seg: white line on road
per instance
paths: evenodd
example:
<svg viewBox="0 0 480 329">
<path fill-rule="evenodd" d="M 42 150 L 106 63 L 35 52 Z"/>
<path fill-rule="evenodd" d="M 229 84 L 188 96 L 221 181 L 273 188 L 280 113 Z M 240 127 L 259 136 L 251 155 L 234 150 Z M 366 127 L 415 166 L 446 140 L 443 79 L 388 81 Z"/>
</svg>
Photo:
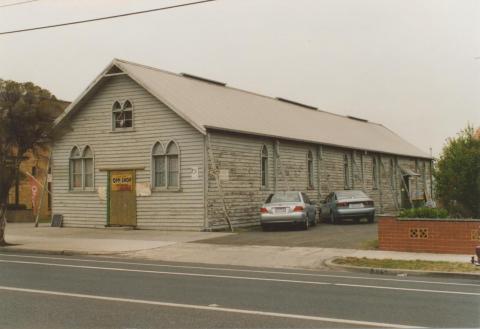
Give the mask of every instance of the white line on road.
<svg viewBox="0 0 480 329">
<path fill-rule="evenodd" d="M 389 328 L 423 328 L 423 327 L 386 323 L 362 321 L 324 317 L 293 314 L 272 312 L 258 311 L 220 307 L 214 307 L 189 304 L 174 303 L 135 299 L 119 298 L 94 295 L 81 294 L 42 290 L 28 289 L 3 286 L 0 286 L 0 290 L 18 292 L 38 294 L 67 297 L 98 300 L 114 302 L 118 302 L 140 304 L 189 309 L 208 311 L 219 312 L 265 316 L 303 320 L 349 324 L 359 326 L 367 326 Z"/>
<path fill-rule="evenodd" d="M 437 284 L 435 285 L 467 286 L 480 287 L 480 284 L 466 283 L 444 282 L 420 280 L 400 279 L 369 277 L 356 276 L 338 275 L 311 273 L 295 272 L 273 271 L 261 270 L 241 269 L 218 267 L 194 266 L 148 263 L 117 261 L 109 260 L 87 259 L 83 259 L 67 257 L 36 256 L 26 255 L 11 255 L 3 253 L 0 253 L 0 257 L 28 258 L 37 259 L 62 260 L 68 261 L 113 264 L 117 264 L 141 266 L 145 266 L 169 268 L 197 269 L 215 271 L 228 271 L 233 272 L 256 273 L 267 274 L 290 275 L 316 277 L 348 279 L 370 280 L 381 281 L 386 281 L 408 283 Z"/>
<path fill-rule="evenodd" d="M 360 288 L 377 289 L 404 291 L 424 292 L 429 293 L 467 295 L 480 296 L 480 293 L 455 291 L 434 290 L 394 287 L 380 286 L 364 285 L 346 284 L 325 282 L 296 280 L 281 279 L 254 277 L 233 276 L 225 275 L 203 274 L 197 273 L 175 272 L 132 269 L 124 268 L 102 267 L 65 264 L 36 262 L 9 260 L 4 260 L 0 259 L 0 263 L 9 263 L 35 265 L 71 268 L 112 271 L 141 273 L 167 275 L 215 278 L 242 280 L 263 281 L 274 282 L 291 283 L 313 285 L 320 285 L 343 286 Z"/>
<path fill-rule="evenodd" d="M 105 267 L 87 266 L 78 265 L 62 264 L 52 263 L 30 262 L 24 261 L 2 260 L 0 258 L 0 262 L 6 263 L 29 264 L 30 265 L 52 266 L 56 267 L 79 268 L 84 269 L 105 270 L 110 271 L 131 272 L 152 274 L 173 275 L 181 276 L 204 277 L 218 278 L 233 279 L 244 280 L 263 281 L 267 281 L 289 283 L 316 284 L 314 285 L 329 285 L 332 284 L 327 282 L 305 281 L 299 280 L 277 279 L 267 278 L 253 277 L 233 276 L 223 275 L 205 274 L 193 273 L 179 272 L 161 271 L 145 270 L 122 268 Z"/>
</svg>

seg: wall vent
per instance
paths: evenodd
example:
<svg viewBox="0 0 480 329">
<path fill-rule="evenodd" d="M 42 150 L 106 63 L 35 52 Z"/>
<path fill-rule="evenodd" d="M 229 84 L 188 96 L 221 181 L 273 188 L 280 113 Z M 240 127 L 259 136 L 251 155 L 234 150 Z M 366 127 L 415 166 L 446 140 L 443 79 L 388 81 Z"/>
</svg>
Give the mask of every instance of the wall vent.
<svg viewBox="0 0 480 329">
<path fill-rule="evenodd" d="M 110 76 L 119 75 L 124 73 L 118 66 L 114 65 L 105 73 L 105 76 Z"/>
</svg>

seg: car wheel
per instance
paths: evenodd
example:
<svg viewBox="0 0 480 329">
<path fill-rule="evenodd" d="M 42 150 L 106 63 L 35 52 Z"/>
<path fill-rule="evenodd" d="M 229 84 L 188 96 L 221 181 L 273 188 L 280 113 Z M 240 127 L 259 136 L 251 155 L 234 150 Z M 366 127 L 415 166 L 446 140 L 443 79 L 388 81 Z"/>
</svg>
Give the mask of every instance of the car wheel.
<svg viewBox="0 0 480 329">
<path fill-rule="evenodd" d="M 332 211 L 330 214 L 330 223 L 335 224 L 339 223 L 338 222 L 337 219 Z"/>
<path fill-rule="evenodd" d="M 360 218 L 354 218 L 353 221 L 355 224 L 359 224 L 360 222 Z"/>
<path fill-rule="evenodd" d="M 374 223 L 375 215 L 376 214 L 372 214 L 372 215 L 368 217 L 368 223 Z"/>
<path fill-rule="evenodd" d="M 308 217 L 309 216 L 307 216 L 304 223 L 302 223 L 302 227 L 304 230 L 308 230 L 310 225 L 310 221 Z"/>
<path fill-rule="evenodd" d="M 267 224 L 261 224 L 262 230 L 264 231 L 268 231 L 270 230 L 270 226 Z"/>
</svg>

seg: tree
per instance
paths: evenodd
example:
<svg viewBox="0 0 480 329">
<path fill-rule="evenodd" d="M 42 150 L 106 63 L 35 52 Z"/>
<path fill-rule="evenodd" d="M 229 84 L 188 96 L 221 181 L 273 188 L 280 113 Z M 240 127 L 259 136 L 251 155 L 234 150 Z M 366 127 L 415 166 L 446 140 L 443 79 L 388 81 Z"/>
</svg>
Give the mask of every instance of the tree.
<svg viewBox="0 0 480 329">
<path fill-rule="evenodd" d="M 9 191 L 14 183 L 22 157 L 29 151 L 33 153 L 46 146 L 49 140 L 49 134 L 53 121 L 62 110 L 61 103 L 48 91 L 30 82 L 22 83 L 0 79 L 0 246 L 6 245 L 5 237 L 6 215 Z"/>
<path fill-rule="evenodd" d="M 449 138 L 438 161 L 434 173 L 436 185 L 436 195 L 438 200 L 453 216 L 470 217 L 475 217 L 480 218 L 480 139 L 476 137 L 472 126 L 468 126 L 458 134 L 456 138 Z"/>
</svg>

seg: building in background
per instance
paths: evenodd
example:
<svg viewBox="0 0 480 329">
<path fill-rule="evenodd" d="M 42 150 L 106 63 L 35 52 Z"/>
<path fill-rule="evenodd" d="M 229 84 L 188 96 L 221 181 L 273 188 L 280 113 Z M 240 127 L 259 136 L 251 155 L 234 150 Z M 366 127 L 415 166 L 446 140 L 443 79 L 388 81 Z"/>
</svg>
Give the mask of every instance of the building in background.
<svg viewBox="0 0 480 329">
<path fill-rule="evenodd" d="M 33 213 L 33 203 L 36 202 L 41 219 L 44 220 L 51 218 L 51 195 L 46 192 L 40 208 L 40 196 L 42 192 L 41 186 L 38 186 L 38 190 L 36 198 L 32 198 L 32 184 L 29 175 L 33 176 L 42 186 L 49 173 L 48 163 L 48 159 L 52 148 L 48 146 L 44 148 L 38 148 L 34 152 L 30 151 L 25 154 L 21 160 L 19 173 L 18 174 L 14 186 L 10 189 L 8 202 L 10 207 L 6 218 L 10 221 L 33 221 L 36 214 Z M 59 100 L 63 110 L 71 103 Z M 47 187 L 50 192 L 51 189 L 51 181 L 47 179 Z M 61 113 L 60 111 L 57 116 Z"/>
</svg>

